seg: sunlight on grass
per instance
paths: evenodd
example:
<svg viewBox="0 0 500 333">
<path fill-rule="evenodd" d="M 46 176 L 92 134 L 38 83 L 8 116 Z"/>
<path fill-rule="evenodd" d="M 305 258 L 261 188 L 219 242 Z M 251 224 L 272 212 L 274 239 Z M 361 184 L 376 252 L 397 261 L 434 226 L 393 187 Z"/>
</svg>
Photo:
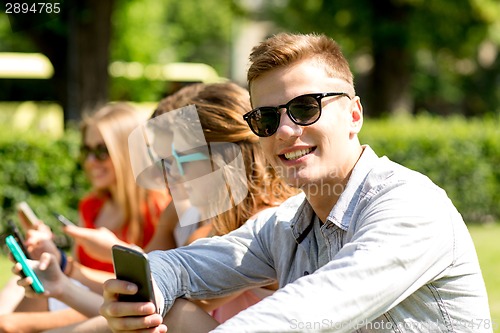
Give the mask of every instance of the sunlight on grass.
<svg viewBox="0 0 500 333">
<path fill-rule="evenodd" d="M 12 262 L 8 260 L 8 259 L 4 254 L 0 254 L 0 286 L 4 286 L 7 281 L 9 280 L 12 275 L 11 270 L 12 266 Z"/>
<path fill-rule="evenodd" d="M 488 293 L 492 321 L 494 322 L 495 332 L 500 332 L 500 248 L 498 244 L 500 237 L 500 224 L 496 223 L 496 224 L 481 226 L 468 226 L 475 244 Z"/>
<path fill-rule="evenodd" d="M 500 333 L 500 247 L 498 244 L 500 237 L 500 223 L 488 225 L 478 225 L 468 226 L 475 244 L 486 285 L 488 291 L 491 314 L 496 329 L 494 331 Z M 0 255 L 0 286 L 3 286 L 11 276 L 11 271 L 12 263 L 7 259 L 5 255 Z"/>
</svg>

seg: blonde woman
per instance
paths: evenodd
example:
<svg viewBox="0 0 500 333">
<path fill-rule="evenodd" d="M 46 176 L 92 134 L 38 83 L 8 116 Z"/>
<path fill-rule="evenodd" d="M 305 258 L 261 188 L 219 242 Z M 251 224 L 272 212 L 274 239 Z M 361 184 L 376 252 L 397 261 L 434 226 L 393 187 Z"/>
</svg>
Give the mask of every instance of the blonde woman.
<svg viewBox="0 0 500 333">
<path fill-rule="evenodd" d="M 91 190 L 79 203 L 79 227 L 65 227 L 64 231 L 75 239 L 75 246 L 72 256 L 67 256 L 56 248 L 51 239 L 51 233 L 42 222 L 38 229 L 29 231 L 26 243 L 34 258 L 39 258 L 42 252 L 52 253 L 59 263 L 61 271 L 77 283 L 81 284 L 98 294 L 102 294 L 102 282 L 114 275 L 111 254 L 111 245 L 119 243 L 142 247 L 146 247 L 152 238 L 160 215 L 170 200 L 167 192 L 148 191 L 138 186 L 130 169 L 130 158 L 127 142 L 128 134 L 144 120 L 135 109 L 123 102 L 105 106 L 93 114 L 84 118 L 82 125 L 82 137 L 81 156 L 83 168 L 91 184 Z M 0 331 L 10 332 L 31 331 L 39 331 L 67 325 L 88 318 L 52 298 L 25 298 L 16 309 L 23 311 L 0 316 Z"/>
<path fill-rule="evenodd" d="M 168 202 L 168 198 L 164 192 L 149 191 L 137 185 L 130 167 L 130 158 L 127 140 L 130 133 L 142 120 L 136 111 L 126 104 L 119 103 L 105 107 L 90 117 L 84 119 L 82 130 L 82 156 L 84 169 L 93 186 L 93 190 L 82 201 L 80 205 L 80 217 L 84 227 L 89 229 L 104 228 L 110 231 L 122 241 L 129 244 L 134 244 L 142 248 L 146 247 L 153 236 L 159 215 Z M 76 249 L 75 254 L 80 262 L 85 266 L 112 272 L 110 245 L 117 242 L 110 234 L 111 243 L 97 233 L 85 233 L 86 230 L 68 227 L 64 230 L 76 239 Z"/>
<path fill-rule="evenodd" d="M 230 82 L 217 84 L 197 84 L 183 88 L 175 95 L 165 98 L 158 106 L 152 117 L 165 115 L 174 110 L 189 105 L 194 105 L 203 133 L 203 138 L 211 148 L 210 157 L 215 169 L 234 157 L 234 150 L 221 145 L 217 146 L 216 143 L 231 144 L 241 152 L 245 172 L 242 176 L 248 190 L 247 194 L 241 202 L 232 208 L 210 219 L 190 237 L 189 243 L 204 235 L 221 236 L 239 228 L 248 220 L 254 218 L 260 214 L 269 214 L 278 205 L 297 192 L 282 181 L 267 162 L 259 145 L 258 138 L 251 131 L 242 116 L 250 109 L 248 90 Z M 195 301 L 201 308 L 210 312 L 215 320 L 214 324 L 221 323 L 269 295 L 276 286 L 272 284 L 264 288 L 256 288 L 217 299 Z M 195 331 L 200 327 L 199 323 L 211 320 L 203 317 L 203 313 L 188 303 L 185 303 L 166 319 L 170 329 L 176 332 L 178 327 L 182 327 L 184 332 Z M 206 199 L 216 206 L 221 200 L 206 197 L 219 195 L 202 187 L 188 186 L 188 195 L 194 205 Z M 184 181 L 189 180 L 190 167 L 196 173 L 200 173 L 202 161 L 182 163 L 184 174 L 181 178 L 177 169 L 170 170 L 170 179 Z M 199 315 L 196 320 L 189 320 L 195 310 Z M 228 179 L 228 183 L 236 183 L 242 180 Z M 184 130 L 185 134 L 192 136 L 192 131 Z M 172 146 L 175 147 L 178 140 L 174 137 Z M 175 124 L 178 133 L 180 125 L 178 121 Z M 176 322 L 171 321 L 176 317 Z M 222 192 L 227 191 L 223 187 Z M 196 125 L 191 122 L 190 126 Z"/>
</svg>

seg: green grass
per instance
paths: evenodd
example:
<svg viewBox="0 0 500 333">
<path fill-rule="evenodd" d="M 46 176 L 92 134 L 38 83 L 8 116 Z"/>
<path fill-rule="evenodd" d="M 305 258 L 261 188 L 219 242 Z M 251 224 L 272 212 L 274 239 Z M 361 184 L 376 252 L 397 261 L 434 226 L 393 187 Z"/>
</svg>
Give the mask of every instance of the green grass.
<svg viewBox="0 0 500 333">
<path fill-rule="evenodd" d="M 494 332 L 500 332 L 500 248 L 498 244 L 500 237 L 500 223 L 481 226 L 468 226 L 475 244 L 488 293 L 491 315 L 495 327 Z"/>
<path fill-rule="evenodd" d="M 468 226 L 474 241 L 488 292 L 491 315 L 496 328 L 494 331 L 500 333 L 500 247 L 498 244 L 500 237 L 500 223 L 488 225 L 478 225 Z M 4 256 L 0 254 L 0 286 L 3 286 L 11 276 L 11 271 L 12 263 Z"/>
<path fill-rule="evenodd" d="M 12 275 L 11 270 L 12 266 L 12 262 L 8 260 L 6 256 L 1 254 L 0 259 L 0 286 L 4 286 L 7 281 L 9 280 Z"/>
</svg>

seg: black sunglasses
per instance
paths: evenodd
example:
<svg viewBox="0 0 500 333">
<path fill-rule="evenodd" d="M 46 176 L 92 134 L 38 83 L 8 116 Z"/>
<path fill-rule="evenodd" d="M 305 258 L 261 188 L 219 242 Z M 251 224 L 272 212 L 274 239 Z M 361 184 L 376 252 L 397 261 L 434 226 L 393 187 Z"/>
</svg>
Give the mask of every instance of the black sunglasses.
<svg viewBox="0 0 500 333">
<path fill-rule="evenodd" d="M 259 107 L 254 109 L 243 116 L 244 119 L 255 134 L 260 137 L 268 137 L 273 135 L 277 130 L 279 126 L 281 116 L 279 110 L 285 108 L 288 116 L 295 124 L 303 126 L 311 125 L 318 121 L 321 115 L 322 108 L 321 104 L 321 100 L 326 97 L 337 96 L 345 96 L 351 99 L 347 93 L 339 92 L 332 92 L 328 93 L 314 93 L 297 96 L 285 104 L 276 107 L 270 106 Z"/>
<path fill-rule="evenodd" d="M 83 161 L 87 159 L 90 155 L 94 156 L 95 159 L 99 161 L 104 161 L 108 159 L 109 157 L 109 153 L 107 148 L 105 144 L 98 144 L 98 145 L 94 147 L 89 147 L 91 146 L 84 145 L 80 148 L 81 158 Z"/>
</svg>

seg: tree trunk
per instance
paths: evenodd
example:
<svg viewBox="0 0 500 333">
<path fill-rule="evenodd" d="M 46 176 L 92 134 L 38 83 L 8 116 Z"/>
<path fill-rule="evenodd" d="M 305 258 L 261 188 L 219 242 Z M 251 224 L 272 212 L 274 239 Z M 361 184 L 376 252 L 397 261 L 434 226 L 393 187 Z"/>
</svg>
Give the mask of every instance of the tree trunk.
<svg viewBox="0 0 500 333">
<path fill-rule="evenodd" d="M 111 36 L 111 18 L 113 7 L 113 0 L 88 0 L 70 8 L 68 25 L 69 29 L 69 34 L 67 54 L 67 89 L 66 93 L 67 99 L 65 107 L 65 121 L 78 121 L 83 113 L 92 112 L 98 107 L 107 102 L 109 79 L 108 71 L 109 57 L 109 47 Z"/>
<path fill-rule="evenodd" d="M 411 96 L 411 76 L 408 61 L 408 56 L 406 50 L 392 49 L 375 50 L 374 59 L 374 67 L 370 76 L 370 83 L 368 107 L 367 113 L 369 116 L 378 117 L 385 115 L 407 114 L 413 112 L 413 104 Z"/>
<path fill-rule="evenodd" d="M 376 21 L 372 22 L 372 51 L 374 66 L 370 75 L 368 87 L 369 91 L 366 112 L 369 116 L 378 117 L 387 114 L 409 113 L 413 111 L 413 106 L 410 89 L 411 79 L 411 56 L 408 51 L 407 33 L 400 32 L 410 9 L 402 4 L 396 4 L 390 0 L 379 0 L 371 2 Z"/>
<path fill-rule="evenodd" d="M 13 32 L 26 34 L 35 44 L 39 50 L 49 58 L 54 68 L 54 75 L 51 80 L 51 84 L 54 84 L 57 96 L 57 101 L 63 106 L 65 125 L 69 121 L 80 121 L 82 113 L 91 111 L 108 101 L 108 88 L 109 78 L 108 74 L 109 52 L 109 47 L 111 35 L 111 17 L 114 5 L 114 0 L 82 0 L 62 2 L 60 12 L 56 14 L 41 13 L 9 16 Z"/>
</svg>

